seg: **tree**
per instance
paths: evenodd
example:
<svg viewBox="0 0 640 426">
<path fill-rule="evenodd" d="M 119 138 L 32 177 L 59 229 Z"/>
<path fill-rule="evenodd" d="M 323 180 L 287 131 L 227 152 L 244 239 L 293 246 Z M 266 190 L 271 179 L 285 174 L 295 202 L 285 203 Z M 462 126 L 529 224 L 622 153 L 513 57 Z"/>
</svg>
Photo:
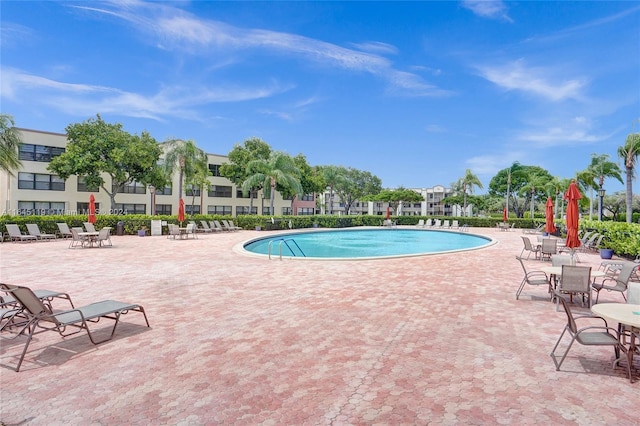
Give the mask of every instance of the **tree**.
<svg viewBox="0 0 640 426">
<path fill-rule="evenodd" d="M 357 200 L 361 199 L 366 196 L 376 194 L 381 191 L 381 181 L 377 176 L 373 175 L 369 172 L 351 168 L 344 168 L 340 167 L 338 171 L 342 177 L 336 181 L 334 189 L 345 206 L 345 212 L 349 215 L 351 205 Z"/>
<path fill-rule="evenodd" d="M 300 172 L 300 178 L 299 178 L 302 189 L 302 194 L 316 194 L 324 190 L 326 187 L 324 179 L 318 168 L 314 168 L 309 165 L 306 158 L 303 154 L 299 154 L 295 157 L 293 157 L 293 161 Z M 286 198 L 291 198 L 293 204 L 293 199 L 295 199 L 296 195 L 291 188 L 278 185 L 276 189 L 279 192 Z"/>
<path fill-rule="evenodd" d="M 122 124 L 110 124 L 105 122 L 98 115 L 81 123 L 70 124 L 66 128 L 68 142 L 65 153 L 52 159 L 47 168 L 54 172 L 61 178 L 66 180 L 71 175 L 83 176 L 87 187 L 101 187 L 110 197 L 112 210 L 116 208 L 116 194 L 125 185 L 133 182 L 160 187 L 165 185 L 164 175 L 158 171 L 160 158 L 162 151 L 156 140 L 144 131 L 140 136 L 132 135 L 122 129 Z M 106 174 L 111 177 L 110 187 L 101 175 Z"/>
<path fill-rule="evenodd" d="M 6 171 L 9 175 L 14 176 L 13 172 L 19 170 L 21 166 L 21 162 L 19 158 L 19 147 L 22 142 L 20 131 L 15 126 L 14 120 L 12 116 L 5 114 L 0 114 L 0 170 Z"/>
<path fill-rule="evenodd" d="M 618 148 L 618 155 L 624 162 L 626 178 L 626 223 L 632 223 L 633 204 L 632 183 L 635 172 L 635 167 L 638 157 L 640 154 L 640 133 L 629 134 L 624 145 Z"/>
<path fill-rule="evenodd" d="M 553 177 L 547 171 L 537 166 L 526 166 L 516 162 L 508 168 L 500 171 L 491 179 L 489 186 L 489 194 L 506 197 L 505 206 L 507 209 L 511 206 L 517 217 L 523 217 L 523 213 L 531 198 L 526 198 L 521 206 L 518 195 L 525 195 L 527 190 L 531 193 L 530 185 L 533 179 L 540 182 L 552 181 Z M 545 195 L 544 189 L 544 185 L 540 185 L 538 188 L 534 187 L 534 196 Z"/>
<path fill-rule="evenodd" d="M 467 207 L 467 193 L 473 193 L 474 186 L 483 189 L 483 186 L 480 180 L 470 169 L 466 169 L 465 175 L 458 180 L 455 186 L 461 190 L 463 194 L 463 217 L 466 213 Z"/>
<path fill-rule="evenodd" d="M 206 184 L 204 181 L 209 174 L 208 169 L 208 159 L 206 153 L 198 147 L 195 142 L 191 140 L 185 141 L 177 139 L 173 139 L 165 142 L 166 151 L 163 165 L 168 176 L 173 176 L 177 169 L 179 176 L 178 201 L 183 195 L 183 180 L 191 189 L 195 188 L 202 189 Z M 192 212 L 195 199 L 192 197 Z"/>
<path fill-rule="evenodd" d="M 612 177 L 618 180 L 621 184 L 624 183 L 621 174 L 621 170 L 618 164 L 609 160 L 609 155 L 605 154 L 592 154 L 591 158 L 591 162 L 587 169 L 593 174 L 594 178 L 598 180 L 596 188 L 594 182 L 590 185 L 591 191 L 594 189 L 603 189 L 604 181 L 605 177 Z M 599 217 L 600 221 L 603 218 Z"/>
<path fill-rule="evenodd" d="M 268 159 L 256 159 L 249 162 L 247 166 L 247 170 L 249 177 L 242 183 L 242 190 L 246 194 L 253 188 L 260 186 L 264 188 L 266 196 L 270 197 L 270 213 L 274 216 L 274 198 L 277 184 L 292 191 L 292 193 L 298 196 L 302 195 L 303 191 L 300 181 L 300 172 L 296 166 L 294 161 L 288 154 L 277 151 L 271 153 Z"/>
<path fill-rule="evenodd" d="M 328 203 L 329 205 L 328 214 L 333 214 L 333 195 L 336 185 L 340 185 L 344 180 L 347 172 L 346 168 L 342 167 L 334 166 L 321 166 L 321 172 L 325 181 L 326 185 L 330 191 Z"/>
<path fill-rule="evenodd" d="M 377 194 L 367 197 L 363 197 L 363 199 L 369 199 L 373 201 L 388 202 L 392 211 L 396 211 L 397 206 L 401 202 L 407 202 L 411 203 L 424 201 L 424 197 L 420 194 L 413 190 L 400 187 L 396 189 L 389 189 L 383 190 Z"/>
<path fill-rule="evenodd" d="M 228 155 L 229 162 L 223 163 L 219 168 L 220 175 L 228 179 L 238 187 L 242 187 L 243 182 L 250 176 L 247 170 L 247 166 L 250 161 L 257 159 L 267 160 L 271 154 L 272 150 L 270 146 L 264 141 L 259 138 L 255 137 L 245 140 L 243 144 L 236 144 Z M 253 211 L 253 201 L 257 191 L 263 188 L 260 184 L 249 191 L 250 201 L 250 212 Z"/>
</svg>

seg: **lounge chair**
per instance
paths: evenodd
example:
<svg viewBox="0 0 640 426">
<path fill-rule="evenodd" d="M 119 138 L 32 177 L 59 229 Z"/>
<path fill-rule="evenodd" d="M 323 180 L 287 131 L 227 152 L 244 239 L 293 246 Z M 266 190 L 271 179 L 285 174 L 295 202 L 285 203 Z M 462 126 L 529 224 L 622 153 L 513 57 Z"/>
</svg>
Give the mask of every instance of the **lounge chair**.
<svg viewBox="0 0 640 426">
<path fill-rule="evenodd" d="M 26 324 L 22 326 L 19 334 L 25 334 L 27 338 L 25 345 L 15 370 L 19 371 L 30 343 L 34 335 L 47 331 L 55 331 L 64 337 L 86 330 L 90 341 L 96 345 L 112 339 L 121 316 L 131 312 L 139 312 L 143 314 L 147 327 L 150 327 L 144 308 L 140 305 L 110 300 L 105 300 L 81 307 L 61 312 L 54 312 L 40 300 L 32 290 L 26 287 L 6 284 L 0 284 L 0 289 L 11 294 L 23 309 L 21 313 L 26 319 Z M 115 322 L 108 337 L 97 341 L 88 327 L 88 322 L 96 322 L 101 319 L 110 319 Z M 78 330 L 67 333 L 67 327 L 74 327 Z"/>
<path fill-rule="evenodd" d="M 432 219 L 428 219 L 425 224 L 425 227 L 433 227 L 433 223 Z"/>
<path fill-rule="evenodd" d="M 61 238 L 72 238 L 72 234 L 70 229 L 69 228 L 67 223 L 57 223 L 58 228 Z"/>
<path fill-rule="evenodd" d="M 37 224 L 26 224 L 27 229 L 29 233 L 29 235 L 33 235 L 34 236 L 39 240 L 54 240 L 57 238 L 55 234 L 41 233 Z"/>
<path fill-rule="evenodd" d="M 439 219 L 435 219 L 435 221 L 433 227 L 439 228 L 440 226 L 441 228 L 441 220 Z"/>
<path fill-rule="evenodd" d="M 20 230 L 17 224 L 5 224 L 8 233 L 11 241 L 27 241 L 31 242 L 33 241 L 37 241 L 37 236 L 23 234 Z"/>
<path fill-rule="evenodd" d="M 542 233 L 544 228 L 545 224 L 540 224 L 534 229 L 523 229 L 523 233 L 526 234 L 537 234 Z"/>
<path fill-rule="evenodd" d="M 459 221 L 457 220 L 453 220 L 451 226 L 452 229 L 459 229 Z"/>
<path fill-rule="evenodd" d="M 214 220 L 213 222 L 216 229 L 219 229 L 226 232 L 230 232 L 231 230 L 227 227 L 222 225 L 219 220 Z"/>
<path fill-rule="evenodd" d="M 442 224 L 442 228 L 447 229 L 451 228 L 450 227 L 450 220 L 444 220 Z"/>
<path fill-rule="evenodd" d="M 230 221 L 225 220 L 221 220 L 222 224 L 222 226 L 228 228 L 229 231 L 239 231 L 241 228 L 231 224 Z"/>
<path fill-rule="evenodd" d="M 209 225 L 206 220 L 200 220 L 201 224 L 203 232 L 209 233 L 213 233 L 214 231 Z"/>
<path fill-rule="evenodd" d="M 242 227 L 236 226 L 233 221 L 234 220 L 228 220 L 228 223 L 230 227 L 235 229 L 236 230 L 242 230 Z M 288 225 L 290 230 L 291 228 L 292 230 L 293 226 L 292 222 L 290 219 Z"/>
<path fill-rule="evenodd" d="M 416 225 L 416 227 L 420 227 L 424 228 L 425 226 L 425 224 L 424 219 L 420 219 Z"/>
</svg>

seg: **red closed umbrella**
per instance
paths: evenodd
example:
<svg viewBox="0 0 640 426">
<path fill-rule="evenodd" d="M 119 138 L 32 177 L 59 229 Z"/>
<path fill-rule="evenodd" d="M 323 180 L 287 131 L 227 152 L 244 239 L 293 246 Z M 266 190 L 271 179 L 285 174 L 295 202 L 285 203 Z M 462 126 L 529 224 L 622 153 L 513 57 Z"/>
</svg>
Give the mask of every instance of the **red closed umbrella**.
<svg viewBox="0 0 640 426">
<path fill-rule="evenodd" d="M 390 208 L 388 205 L 386 213 L 386 218 L 387 220 L 390 219 Z"/>
<path fill-rule="evenodd" d="M 567 234 L 566 247 L 572 248 L 572 254 L 575 249 L 581 245 L 578 235 L 579 217 L 578 200 L 582 198 L 582 197 L 575 181 L 572 181 L 563 197 L 567 200 L 566 220 Z"/>
<path fill-rule="evenodd" d="M 182 198 L 180 198 L 179 203 L 178 216 L 177 218 L 181 225 L 182 225 L 182 223 L 185 219 L 185 211 L 184 202 Z"/>
<path fill-rule="evenodd" d="M 93 194 L 90 194 L 89 202 L 88 215 L 88 222 L 94 224 L 96 223 L 96 213 L 95 198 Z"/>
<path fill-rule="evenodd" d="M 546 204 L 545 214 L 546 216 L 546 221 L 545 230 L 548 234 L 552 234 L 556 232 L 556 228 L 554 222 L 554 206 L 552 198 L 548 197 Z"/>
<path fill-rule="evenodd" d="M 506 207 L 503 210 L 503 221 L 506 222 L 508 221 L 508 213 Z"/>
</svg>

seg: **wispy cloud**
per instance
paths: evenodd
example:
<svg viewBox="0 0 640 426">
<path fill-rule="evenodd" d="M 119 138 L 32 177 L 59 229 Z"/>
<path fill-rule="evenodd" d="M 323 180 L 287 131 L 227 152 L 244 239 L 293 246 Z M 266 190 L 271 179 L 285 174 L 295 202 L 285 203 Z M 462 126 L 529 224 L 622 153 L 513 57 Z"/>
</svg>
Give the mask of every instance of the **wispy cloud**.
<svg viewBox="0 0 640 426">
<path fill-rule="evenodd" d="M 235 87 L 227 85 L 214 88 L 178 86 L 163 88 L 155 94 L 143 95 L 104 86 L 66 83 L 33 75 L 9 68 L 1 68 L 2 78 L 1 85 L 3 98 L 17 100 L 37 95 L 40 102 L 75 115 L 86 115 L 87 111 L 113 114 L 122 116 L 141 117 L 162 121 L 164 116 L 175 116 L 194 119 L 197 115 L 195 108 L 201 105 L 219 102 L 237 102 L 268 97 L 287 90 L 287 87 L 282 87 L 275 83 L 264 87 Z"/>
<path fill-rule="evenodd" d="M 518 140 L 526 142 L 533 142 L 532 147 L 539 148 L 544 148 L 558 146 L 576 145 L 593 144 L 608 140 L 617 133 L 617 130 L 606 134 L 599 134 L 593 133 L 593 123 L 587 117 L 579 116 L 569 120 L 563 120 L 562 124 L 548 126 L 525 131 L 521 132 L 516 136 Z"/>
<path fill-rule="evenodd" d="M 508 167 L 517 161 L 521 161 L 523 158 L 527 158 L 527 152 L 514 150 L 516 151 L 509 151 L 499 154 L 475 156 L 466 160 L 465 162 L 476 174 L 486 176 L 494 176 L 499 171 Z"/>
<path fill-rule="evenodd" d="M 366 72 L 385 80 L 392 86 L 389 92 L 394 94 L 416 96 L 443 96 L 448 92 L 426 82 L 419 75 L 396 69 L 391 61 L 380 54 L 394 54 L 398 52 L 394 46 L 384 43 L 372 41 L 351 45 L 357 49 L 347 48 L 331 43 L 295 34 L 267 30 L 236 27 L 219 21 L 202 19 L 178 8 L 157 2 L 149 3 L 134 1 L 116 1 L 103 3 L 103 7 L 76 5 L 72 7 L 86 11 L 102 13 L 117 17 L 130 23 L 136 30 L 153 35 L 156 44 L 159 48 L 184 52 L 189 52 L 194 55 L 210 55 L 211 50 L 229 52 L 252 49 L 263 51 L 267 50 L 285 55 L 293 55 L 325 66 L 336 67 L 354 72 Z"/>
<path fill-rule="evenodd" d="M 504 20 L 504 21 L 513 22 L 507 13 L 507 8 L 502 0 L 462 0 L 462 6 L 470 10 L 477 15 L 484 18 Z"/>
<path fill-rule="evenodd" d="M 527 67 L 523 60 L 517 60 L 504 65 L 492 66 L 483 66 L 477 67 L 481 76 L 502 88 L 530 93 L 553 101 L 560 101 L 568 99 L 580 99 L 582 96 L 581 92 L 586 84 L 586 79 L 582 78 L 561 79 L 554 74 L 553 70 L 540 67 Z"/>
</svg>

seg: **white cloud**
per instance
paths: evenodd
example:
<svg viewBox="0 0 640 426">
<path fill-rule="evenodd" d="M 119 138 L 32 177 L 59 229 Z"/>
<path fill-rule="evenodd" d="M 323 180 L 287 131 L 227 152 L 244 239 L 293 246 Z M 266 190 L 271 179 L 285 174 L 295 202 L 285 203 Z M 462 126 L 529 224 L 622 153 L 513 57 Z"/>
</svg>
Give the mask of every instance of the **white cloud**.
<svg viewBox="0 0 640 426">
<path fill-rule="evenodd" d="M 109 9 L 83 6 L 72 6 L 88 11 L 108 14 L 130 22 L 135 29 L 154 35 L 158 47 L 169 50 L 173 49 L 201 56 L 210 56 L 209 48 L 218 51 L 236 51 L 242 49 L 258 49 L 262 52 L 266 49 L 286 55 L 295 55 L 323 65 L 340 68 L 356 72 L 366 72 L 386 80 L 392 86 L 390 93 L 414 96 L 438 96 L 448 93 L 427 83 L 418 75 L 395 69 L 390 60 L 376 53 L 397 53 L 396 48 L 389 44 L 371 41 L 357 45 L 360 50 L 350 49 L 326 42 L 294 34 L 267 30 L 236 27 L 222 22 L 202 19 L 182 10 L 163 3 L 148 3 L 135 1 L 105 3 Z"/>
<path fill-rule="evenodd" d="M 473 157 L 466 160 L 465 162 L 475 174 L 487 176 L 494 176 L 497 172 L 510 166 L 515 162 L 527 157 L 527 153 L 520 151 L 508 151 L 504 153 L 492 155 L 482 155 Z"/>
<path fill-rule="evenodd" d="M 110 113 L 122 116 L 141 117 L 161 120 L 166 116 L 174 116 L 195 119 L 197 115 L 193 108 L 201 105 L 219 102 L 235 102 L 268 97 L 289 89 L 274 83 L 263 87 L 235 87 L 228 85 L 212 88 L 176 86 L 164 88 L 151 95 L 128 92 L 103 86 L 67 83 L 29 74 L 10 68 L 1 68 L 1 96 L 15 101 L 37 97 L 40 102 L 75 115 L 86 115 L 87 111 L 102 113 Z"/>
<path fill-rule="evenodd" d="M 483 18 L 498 19 L 504 20 L 510 22 L 514 22 L 507 13 L 507 8 L 502 0 L 463 0 L 462 6 L 470 10 L 475 14 Z"/>
<path fill-rule="evenodd" d="M 519 60 L 500 66 L 484 66 L 478 67 L 481 76 L 499 86 L 508 90 L 515 90 L 530 93 L 554 101 L 561 101 L 567 99 L 580 99 L 582 96 L 581 91 L 586 85 L 585 79 L 575 78 L 562 80 L 558 77 L 553 75 L 552 70 L 539 67 L 526 67 L 523 60 Z"/>
</svg>

